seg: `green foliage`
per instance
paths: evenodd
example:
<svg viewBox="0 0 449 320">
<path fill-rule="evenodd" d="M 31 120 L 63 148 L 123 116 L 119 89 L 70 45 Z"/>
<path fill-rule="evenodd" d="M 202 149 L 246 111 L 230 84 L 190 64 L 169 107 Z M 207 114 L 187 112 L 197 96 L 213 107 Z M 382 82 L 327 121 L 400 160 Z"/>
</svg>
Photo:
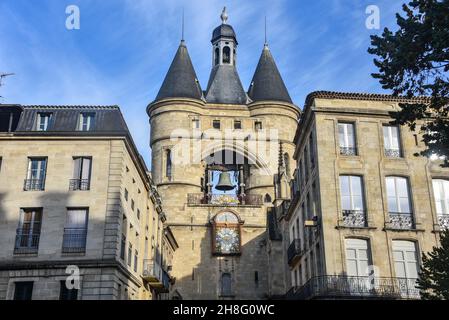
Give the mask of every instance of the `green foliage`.
<svg viewBox="0 0 449 320">
<path fill-rule="evenodd" d="M 441 239 L 440 237 L 441 247 L 434 247 L 432 252 L 428 253 L 427 256 L 424 252 L 422 258 L 423 262 L 420 273 L 420 278 L 418 281 L 418 287 L 420 291 L 422 299 L 431 300 L 445 300 L 449 299 L 449 229 L 441 233 Z"/>
<path fill-rule="evenodd" d="M 415 0 L 403 5 L 404 16 L 396 14 L 398 30 L 394 32 L 385 27 L 381 36 L 371 36 L 371 46 L 368 50 L 369 54 L 377 55 L 374 63 L 380 72 L 372 74 L 374 78 L 378 79 L 384 89 L 392 90 L 393 95 L 401 95 L 410 98 L 418 96 L 430 96 L 430 103 L 400 103 L 400 112 L 392 112 L 393 124 L 407 125 L 414 131 L 418 125 L 423 135 L 423 140 L 426 146 L 426 150 L 422 151 L 420 155 L 427 156 L 434 154 L 445 158 L 443 166 L 449 166 L 449 122 L 448 118 L 449 106 L 449 0 Z"/>
</svg>

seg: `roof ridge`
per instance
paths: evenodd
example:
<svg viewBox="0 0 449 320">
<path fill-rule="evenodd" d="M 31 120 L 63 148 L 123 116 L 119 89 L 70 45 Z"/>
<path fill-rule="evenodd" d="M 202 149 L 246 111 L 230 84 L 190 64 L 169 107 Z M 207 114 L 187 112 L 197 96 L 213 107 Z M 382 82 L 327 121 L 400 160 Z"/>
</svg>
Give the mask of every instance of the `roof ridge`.
<svg viewBox="0 0 449 320">
<path fill-rule="evenodd" d="M 327 91 L 324 90 L 320 91 L 314 91 L 308 94 L 306 98 L 304 107 L 305 107 L 311 104 L 313 99 L 319 98 L 330 99 L 344 99 L 351 100 L 364 99 L 374 101 L 385 101 L 404 102 L 408 102 L 412 101 L 417 102 L 421 102 L 425 103 L 430 101 L 431 97 L 427 96 L 416 96 L 412 97 L 392 95 L 393 94 L 377 93 L 365 93 L 349 92 Z"/>
<path fill-rule="evenodd" d="M 119 109 L 121 108 L 117 105 L 19 105 L 22 107 L 31 109 L 32 108 L 43 108 L 62 109 Z"/>
</svg>

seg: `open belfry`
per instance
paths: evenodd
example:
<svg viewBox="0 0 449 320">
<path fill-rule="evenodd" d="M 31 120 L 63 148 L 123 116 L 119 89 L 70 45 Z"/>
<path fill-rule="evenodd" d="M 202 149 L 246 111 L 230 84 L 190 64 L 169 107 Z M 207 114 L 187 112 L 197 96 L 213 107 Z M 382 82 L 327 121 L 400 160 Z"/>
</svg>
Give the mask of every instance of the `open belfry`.
<svg viewBox="0 0 449 320">
<path fill-rule="evenodd" d="M 293 103 L 266 42 L 263 47 L 262 53 L 248 91 L 244 90 L 237 71 L 238 53 L 238 41 L 233 27 L 227 23 L 228 15 L 225 7 L 221 15 L 222 23 L 212 31 L 212 66 L 207 88 L 202 90 L 183 39 L 180 44 L 156 98 L 147 108 L 151 129 L 150 145 L 152 152 L 152 177 L 163 200 L 167 218 L 166 224 L 170 227 L 179 245 L 179 249 L 174 254 L 171 275 L 175 280 L 171 293 L 172 299 L 263 299 L 285 294 L 283 271 L 279 265 L 283 260 L 281 243 L 274 245 L 268 241 L 267 225 L 276 222 L 272 214 L 274 199 L 289 199 L 288 179 L 290 167 L 295 167 L 291 157 L 295 149 L 293 142 L 300 111 Z"/>
</svg>

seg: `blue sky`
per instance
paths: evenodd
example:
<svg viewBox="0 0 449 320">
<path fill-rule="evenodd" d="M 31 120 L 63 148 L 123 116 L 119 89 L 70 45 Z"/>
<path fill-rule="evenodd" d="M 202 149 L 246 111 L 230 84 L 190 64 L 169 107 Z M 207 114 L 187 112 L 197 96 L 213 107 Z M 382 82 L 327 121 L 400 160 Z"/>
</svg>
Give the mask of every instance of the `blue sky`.
<svg viewBox="0 0 449 320">
<path fill-rule="evenodd" d="M 301 107 L 307 94 L 317 90 L 348 91 L 382 93 L 380 85 L 370 75 L 375 69 L 368 51 L 370 34 L 379 33 L 385 27 L 395 28 L 395 13 L 400 11 L 402 1 L 380 0 L 300 0 L 259 1 L 173 0 L 158 1 L 148 0 L 39 0 L 0 0 L 0 72 L 15 72 L 15 76 L 5 79 L 5 85 L 0 89 L 1 103 L 119 105 L 124 115 L 137 146 L 149 165 L 150 160 L 148 119 L 145 112 L 146 105 L 155 98 L 180 41 L 182 9 L 185 13 L 185 37 L 188 49 L 202 87 L 206 87 L 211 66 L 211 50 L 210 39 L 213 28 L 221 23 L 219 16 L 224 5 L 228 7 L 229 23 L 234 27 L 239 42 L 237 67 L 243 84 L 247 90 L 264 43 L 264 16 L 267 15 L 268 43 L 294 103 Z M 380 30 L 370 30 L 365 27 L 366 14 L 365 10 L 368 5 L 377 5 L 380 10 Z M 73 4 L 80 8 L 80 30 L 66 30 L 66 6 Z"/>
</svg>

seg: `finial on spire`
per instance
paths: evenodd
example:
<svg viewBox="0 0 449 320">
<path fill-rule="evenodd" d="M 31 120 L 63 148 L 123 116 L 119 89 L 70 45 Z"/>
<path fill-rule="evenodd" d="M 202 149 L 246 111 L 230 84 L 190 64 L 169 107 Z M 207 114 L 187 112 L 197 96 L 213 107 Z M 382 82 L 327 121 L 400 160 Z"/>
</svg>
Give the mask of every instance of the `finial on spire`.
<svg viewBox="0 0 449 320">
<path fill-rule="evenodd" d="M 226 10 L 226 6 L 225 6 L 222 11 L 221 15 L 220 16 L 223 24 L 227 24 L 226 23 L 228 19 L 228 15 Z"/>
<path fill-rule="evenodd" d="M 181 41 L 184 42 L 184 8 L 182 8 L 182 32 Z"/>
</svg>

